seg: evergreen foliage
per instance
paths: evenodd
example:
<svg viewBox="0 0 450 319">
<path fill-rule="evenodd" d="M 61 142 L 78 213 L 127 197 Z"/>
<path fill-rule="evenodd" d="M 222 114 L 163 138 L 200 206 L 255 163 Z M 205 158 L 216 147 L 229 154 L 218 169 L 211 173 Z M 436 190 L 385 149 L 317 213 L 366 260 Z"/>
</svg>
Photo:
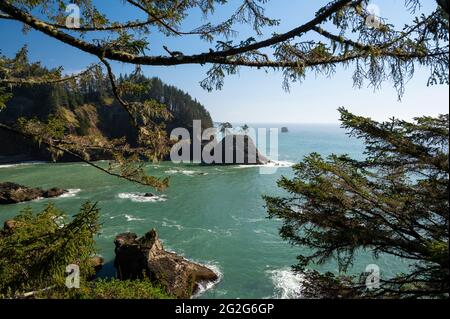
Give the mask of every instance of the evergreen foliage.
<svg viewBox="0 0 450 319">
<path fill-rule="evenodd" d="M 50 203 L 42 212 L 36 213 L 29 208 L 24 209 L 21 213 L 8 223 L 7 227 L 0 231 L 0 298 L 31 298 L 80 299 L 166 299 L 171 298 L 163 289 L 158 287 L 147 279 L 131 281 L 121 281 L 114 279 L 94 279 L 95 272 L 92 257 L 96 253 L 95 238 L 100 230 L 100 225 L 98 221 L 99 211 L 95 204 L 86 203 L 81 208 L 79 213 L 70 218 L 62 211 Z M 80 288 L 67 288 L 66 283 L 66 267 L 72 264 L 79 265 L 80 275 Z"/>
<path fill-rule="evenodd" d="M 395 119 L 385 123 L 379 123 L 368 118 L 358 117 L 340 108 L 342 126 L 350 131 L 350 135 L 364 140 L 366 145 L 366 160 L 354 160 L 345 155 L 332 155 L 326 158 L 316 153 L 311 154 L 294 167 L 295 177 L 291 179 L 284 177 L 277 184 L 291 195 L 284 197 L 265 197 L 269 217 L 283 219 L 280 235 L 294 245 L 305 247 L 312 253 L 299 255 L 296 270 L 303 272 L 310 283 L 304 286 L 304 295 L 316 297 L 318 291 L 333 297 L 370 295 L 376 297 L 448 297 L 449 293 L 449 119 L 447 114 L 437 118 L 427 117 L 418 118 L 412 123 Z M 340 281 L 332 275 L 308 271 L 307 267 L 316 263 L 321 264 L 331 259 L 335 259 L 344 274 L 352 264 L 355 256 L 362 249 L 373 252 L 375 257 L 386 254 L 402 258 L 411 265 L 409 271 L 394 278 L 382 278 L 380 290 L 367 293 L 364 283 L 361 287 L 358 281 Z"/>
<path fill-rule="evenodd" d="M 332 76 L 339 66 L 354 68 L 353 80 L 355 87 L 361 87 L 366 83 L 375 88 L 380 88 L 383 82 L 390 81 L 397 91 L 399 99 L 404 95 L 406 81 L 412 78 L 418 65 L 430 71 L 427 85 L 448 84 L 448 40 L 449 0 L 438 0 L 432 13 L 419 14 L 422 0 L 405 0 L 404 13 L 410 21 L 400 26 L 389 24 L 384 18 L 373 16 L 369 9 L 370 0 L 329 0 L 306 21 L 283 34 L 274 29 L 282 22 L 266 15 L 265 8 L 266 0 L 245 0 L 237 4 L 236 10 L 225 20 L 216 24 L 209 21 L 189 31 L 183 30 L 185 20 L 193 10 L 199 10 L 207 19 L 211 19 L 217 7 L 234 5 L 228 0 L 151 1 L 145 0 L 124 0 L 121 4 L 147 19 L 116 21 L 91 0 L 80 0 L 76 2 L 80 9 L 80 25 L 67 25 L 67 2 L 51 0 L 5 0 L 0 2 L 0 18 L 25 24 L 27 30 L 31 29 L 47 35 L 56 41 L 96 57 L 106 69 L 107 77 L 103 76 L 99 66 L 91 66 L 81 74 L 70 77 L 61 76 L 61 69 L 52 70 L 49 74 L 29 74 L 24 67 L 27 50 L 21 50 L 13 60 L 0 57 L 0 108 L 4 108 L 5 101 L 11 97 L 10 86 L 43 85 L 62 85 L 48 93 L 45 102 L 51 105 L 63 105 L 69 109 L 84 101 L 101 100 L 110 106 L 109 88 L 133 127 L 135 137 L 127 142 L 138 141 L 143 150 L 131 150 L 129 146 L 103 140 L 96 137 L 83 141 L 71 139 L 62 143 L 53 138 L 40 141 L 59 157 L 61 152 L 70 154 L 92 165 L 86 145 L 93 145 L 95 149 L 114 154 L 116 171 L 102 170 L 109 174 L 158 188 L 167 187 L 167 181 L 146 175 L 142 168 L 142 158 L 155 162 L 168 153 L 169 145 L 166 129 L 171 127 L 170 114 L 161 101 L 181 115 L 174 114 L 176 123 L 205 114 L 195 101 L 180 100 L 179 92 L 168 95 L 156 92 L 156 98 L 131 102 L 124 98 L 125 94 L 138 97 L 143 86 L 127 81 L 117 81 L 110 63 L 116 61 L 141 66 L 210 65 L 205 78 L 200 84 L 206 90 L 221 89 L 227 75 L 237 74 L 242 67 L 282 70 L 283 74 L 283 86 L 287 91 L 291 83 L 304 80 L 309 73 Z M 214 45 L 208 51 L 191 53 L 172 50 L 164 41 L 172 37 L 189 37 L 197 37 Z M 235 39 L 238 35 L 234 28 L 241 24 L 253 27 L 254 35 L 247 38 Z M 22 132 L 0 122 L 0 128 L 34 139 L 42 132 L 35 130 Z M 79 134 L 94 136 L 88 122 L 83 119 L 76 130 Z M 82 84 L 84 96 L 73 95 L 70 86 L 77 83 L 78 78 Z M 153 31 L 163 35 L 163 42 L 149 43 L 148 37 Z M 152 55 L 158 45 L 166 51 L 166 55 Z M 58 110 L 47 108 L 43 113 L 56 114 Z M 180 107 L 183 104 L 190 104 L 189 108 Z M 27 110 L 26 103 L 18 103 Z M 113 114 L 109 114 L 109 118 L 118 118 Z M 265 33 L 271 36 L 260 39 Z M 69 119 L 74 117 L 65 111 Z M 30 111 L 35 117 L 40 115 Z"/>
<path fill-rule="evenodd" d="M 95 111 L 100 116 L 99 123 L 89 123 L 89 116 L 75 116 L 82 123 L 75 123 L 78 129 L 77 133 L 82 136 L 88 133 L 88 126 L 99 124 L 101 130 L 109 136 L 120 137 L 127 135 L 132 135 L 132 126 L 129 122 L 124 131 L 116 130 L 117 126 L 113 122 L 113 118 L 121 118 L 125 123 L 128 119 L 126 111 L 121 108 L 117 102 L 111 102 L 114 98 L 110 83 L 105 74 L 100 69 L 86 76 L 80 78 L 76 81 L 53 84 L 46 83 L 20 86 L 14 86 L 10 89 L 4 88 L 5 92 L 8 92 L 9 100 L 3 99 L 6 107 L 0 114 L 0 121 L 4 123 L 13 123 L 19 118 L 31 119 L 36 118 L 41 121 L 46 121 L 53 116 L 63 117 L 62 112 L 71 112 L 75 114 L 86 104 L 95 106 Z M 177 127 L 192 129 L 192 120 L 202 120 L 203 129 L 212 127 L 212 120 L 210 115 L 203 105 L 186 93 L 173 86 L 165 84 L 158 78 L 147 78 L 139 70 L 128 75 L 121 75 L 117 83 L 123 93 L 123 97 L 133 102 L 156 101 L 165 106 L 172 116 L 166 123 L 168 130 Z M 49 76 L 58 71 L 48 69 L 37 63 L 29 63 L 26 47 L 12 60 L 19 61 L 22 69 L 20 76 L 35 77 Z M 0 70 L 0 78 L 7 75 Z M 0 58 L 6 60 L 6 56 Z M 124 124 L 119 128 L 124 128 Z"/>
<path fill-rule="evenodd" d="M 174 299 L 166 293 L 164 289 L 157 286 L 148 279 L 130 280 L 123 281 L 116 279 L 97 279 L 86 283 L 78 289 L 66 289 L 64 288 L 48 290 L 37 294 L 35 298 L 58 299 L 118 299 L 122 300 L 127 299 Z"/>
<path fill-rule="evenodd" d="M 66 267 L 71 264 L 75 264 L 79 266 L 81 278 L 85 280 L 95 274 L 91 258 L 96 252 L 94 238 L 100 228 L 98 220 L 99 210 L 95 204 L 86 203 L 71 220 L 60 210 L 50 203 L 42 212 L 36 214 L 29 208 L 24 209 L 13 221 L 8 229 L 3 229 L 0 234 L 0 295 L 20 297 L 24 293 L 52 287 L 64 287 L 66 278 Z"/>
</svg>

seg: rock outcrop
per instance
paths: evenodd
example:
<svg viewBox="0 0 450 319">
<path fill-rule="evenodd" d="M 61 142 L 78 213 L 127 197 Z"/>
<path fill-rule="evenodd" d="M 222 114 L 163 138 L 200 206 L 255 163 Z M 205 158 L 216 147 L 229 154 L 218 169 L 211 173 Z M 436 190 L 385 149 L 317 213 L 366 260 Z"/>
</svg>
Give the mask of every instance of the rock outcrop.
<svg viewBox="0 0 450 319">
<path fill-rule="evenodd" d="M 233 135 L 229 135 L 224 138 L 218 143 L 214 147 L 208 146 L 207 142 L 202 145 L 202 150 L 205 150 L 205 147 L 209 147 L 208 151 L 213 158 L 217 151 L 221 153 L 217 157 L 212 163 L 206 163 L 203 157 L 203 164 L 216 165 L 265 165 L 271 161 L 262 155 L 257 148 L 252 138 L 247 135 L 239 135 L 235 134 Z"/>
<path fill-rule="evenodd" d="M 133 233 L 125 233 L 117 236 L 115 242 L 115 249 L 116 257 L 114 263 L 119 279 L 124 280 L 142 278 L 146 276 L 155 283 L 165 288 L 168 293 L 178 298 L 183 299 L 189 298 L 198 291 L 202 283 L 214 282 L 218 280 L 218 275 L 210 269 L 206 267 L 190 261 L 174 253 L 165 251 L 156 231 L 153 229 L 141 238 L 137 238 L 137 235 Z"/>
<path fill-rule="evenodd" d="M 91 262 L 93 266 L 95 271 L 97 272 L 101 270 L 103 268 L 104 264 L 104 258 L 100 256 L 95 256 L 91 258 Z"/>
<path fill-rule="evenodd" d="M 40 198 L 51 198 L 60 196 L 67 192 L 67 190 L 57 188 L 53 188 L 48 190 L 43 190 L 40 188 L 31 188 L 21 185 L 9 182 L 5 182 L 0 184 L 0 204 L 14 204 L 34 200 Z"/>
<path fill-rule="evenodd" d="M 4 222 L 4 226 L 2 231 L 0 231 L 0 234 L 8 234 L 6 235 L 13 233 L 16 228 L 20 226 L 16 220 L 7 220 Z"/>
</svg>

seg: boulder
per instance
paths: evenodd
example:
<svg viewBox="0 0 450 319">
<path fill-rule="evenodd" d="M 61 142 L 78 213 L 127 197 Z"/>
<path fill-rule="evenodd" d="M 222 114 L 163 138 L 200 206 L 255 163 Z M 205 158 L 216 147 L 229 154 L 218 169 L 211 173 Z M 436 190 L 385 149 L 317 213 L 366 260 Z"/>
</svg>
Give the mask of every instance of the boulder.
<svg viewBox="0 0 450 319">
<path fill-rule="evenodd" d="M 6 220 L 4 223 L 4 225 L 3 230 L 8 233 L 9 233 L 13 232 L 16 227 L 18 226 L 18 222 L 14 220 Z"/>
<path fill-rule="evenodd" d="M 13 235 L 16 230 L 20 228 L 23 224 L 22 222 L 12 219 L 10 220 L 6 220 L 3 225 L 3 227 L 4 228 L 0 229 L 0 237 L 3 236 L 8 236 Z"/>
<path fill-rule="evenodd" d="M 99 256 L 95 256 L 91 258 L 91 262 L 94 267 L 95 271 L 97 272 L 101 270 L 104 264 L 104 258 Z"/>
<path fill-rule="evenodd" d="M 117 270 L 118 276 L 121 280 L 141 278 L 146 276 L 155 283 L 165 288 L 168 293 L 178 298 L 183 299 L 189 298 L 199 290 L 201 283 L 214 282 L 218 280 L 218 275 L 208 268 L 199 264 L 190 261 L 174 253 L 165 251 L 156 231 L 153 229 L 141 238 L 137 238 L 136 234 L 128 233 L 122 234 L 117 236 L 115 241 L 116 249 L 116 256 L 114 264 Z"/>
<path fill-rule="evenodd" d="M 8 182 L 3 182 L 5 183 L 0 183 L 0 204 L 14 204 L 22 202 L 31 201 L 40 198 L 50 198 L 59 196 L 67 192 L 67 190 L 57 188 L 53 188 L 45 191 L 40 188 L 32 188 L 17 184 Z"/>
<path fill-rule="evenodd" d="M 60 196 L 66 193 L 68 191 L 63 189 L 57 188 L 53 188 L 44 192 L 42 197 L 47 198 L 51 198 Z"/>
</svg>

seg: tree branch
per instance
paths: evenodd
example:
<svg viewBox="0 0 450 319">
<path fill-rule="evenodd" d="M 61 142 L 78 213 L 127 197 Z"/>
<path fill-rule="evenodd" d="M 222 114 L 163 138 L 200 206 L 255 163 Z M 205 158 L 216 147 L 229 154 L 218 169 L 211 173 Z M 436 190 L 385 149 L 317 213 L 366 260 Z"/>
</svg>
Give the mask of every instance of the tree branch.
<svg viewBox="0 0 450 319">
<path fill-rule="evenodd" d="M 96 164 L 91 161 L 87 160 L 82 156 L 70 150 L 60 146 L 56 145 L 49 141 L 43 140 L 40 142 L 50 148 L 53 148 L 68 154 L 89 165 L 111 176 L 123 179 L 145 186 L 149 186 L 149 185 L 137 179 L 135 179 L 112 172 Z M 7 131 L 26 138 L 31 139 L 38 137 L 34 135 L 25 133 L 11 127 L 0 122 L 0 129 L 3 129 Z"/>
<path fill-rule="evenodd" d="M 43 77 L 19 78 L 14 77 L 10 78 L 0 79 L 0 84 L 26 85 L 50 84 L 54 84 L 66 82 L 83 76 L 87 74 L 97 67 L 99 65 L 94 65 L 79 73 L 69 76 L 56 79 L 47 79 Z"/>
<path fill-rule="evenodd" d="M 223 58 L 234 56 L 274 45 L 299 36 L 311 30 L 315 26 L 324 22 L 337 11 L 354 2 L 350 0 L 339 0 L 334 2 L 330 5 L 324 7 L 316 17 L 303 25 L 288 32 L 280 35 L 276 35 L 266 40 L 235 48 L 230 48 L 223 51 L 210 52 L 187 56 L 177 57 L 149 56 L 138 56 L 128 53 L 98 46 L 76 38 L 70 35 L 65 33 L 10 4 L 9 0 L 0 1 L 0 9 L 16 20 L 24 23 L 35 29 L 63 42 L 86 52 L 112 60 L 144 65 L 157 65 L 164 66 L 186 64 L 211 63 L 223 63 Z M 358 0 L 357 4 L 363 0 Z"/>
</svg>

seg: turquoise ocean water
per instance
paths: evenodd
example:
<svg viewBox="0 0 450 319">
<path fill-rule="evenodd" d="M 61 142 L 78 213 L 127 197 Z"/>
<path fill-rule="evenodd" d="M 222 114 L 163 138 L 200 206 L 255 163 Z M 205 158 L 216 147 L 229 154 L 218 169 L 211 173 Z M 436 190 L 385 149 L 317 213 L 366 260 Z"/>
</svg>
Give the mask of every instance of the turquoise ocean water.
<svg viewBox="0 0 450 319">
<path fill-rule="evenodd" d="M 283 194 L 276 186 L 276 181 L 282 176 L 292 176 L 292 167 L 280 167 L 273 175 L 261 175 L 258 167 L 207 167 L 195 165 L 178 165 L 166 162 L 157 165 L 149 164 L 148 169 L 151 174 L 171 177 L 169 189 L 156 200 L 150 200 L 139 195 L 152 190 L 104 174 L 82 163 L 65 163 L 57 164 L 41 163 L 0 166 L 0 181 L 9 181 L 42 188 L 60 187 L 72 190 L 68 195 L 52 200 L 57 206 L 73 216 L 85 201 L 97 201 L 101 211 L 102 232 L 97 239 L 98 249 L 107 262 L 100 275 L 105 276 L 113 275 L 114 239 L 117 234 L 129 231 L 142 235 L 153 227 L 157 228 L 166 248 L 197 262 L 209 265 L 220 273 L 220 282 L 204 291 L 198 298 L 299 298 L 298 289 L 302 278 L 293 274 L 290 270 L 302 248 L 292 246 L 279 238 L 278 231 L 280 221 L 268 219 L 261 196 Z M 362 142 L 348 137 L 343 130 L 336 125 L 288 125 L 291 132 L 279 135 L 279 160 L 288 163 L 298 162 L 306 155 L 312 152 L 328 155 L 332 153 L 347 154 L 355 158 L 361 158 L 363 150 Z M 369 252 L 361 252 L 355 262 L 351 272 L 362 273 L 368 264 L 379 264 L 383 276 L 392 276 L 405 269 L 406 264 L 401 260 L 387 256 L 375 260 Z M 23 207 L 30 206 L 37 211 L 43 208 L 49 200 L 40 200 L 16 205 L 0 206 L 0 222 L 13 218 Z M 337 272 L 337 266 L 334 261 L 315 268 L 325 271 Z M 281 125 L 264 125 L 268 127 L 281 127 Z"/>
</svg>

